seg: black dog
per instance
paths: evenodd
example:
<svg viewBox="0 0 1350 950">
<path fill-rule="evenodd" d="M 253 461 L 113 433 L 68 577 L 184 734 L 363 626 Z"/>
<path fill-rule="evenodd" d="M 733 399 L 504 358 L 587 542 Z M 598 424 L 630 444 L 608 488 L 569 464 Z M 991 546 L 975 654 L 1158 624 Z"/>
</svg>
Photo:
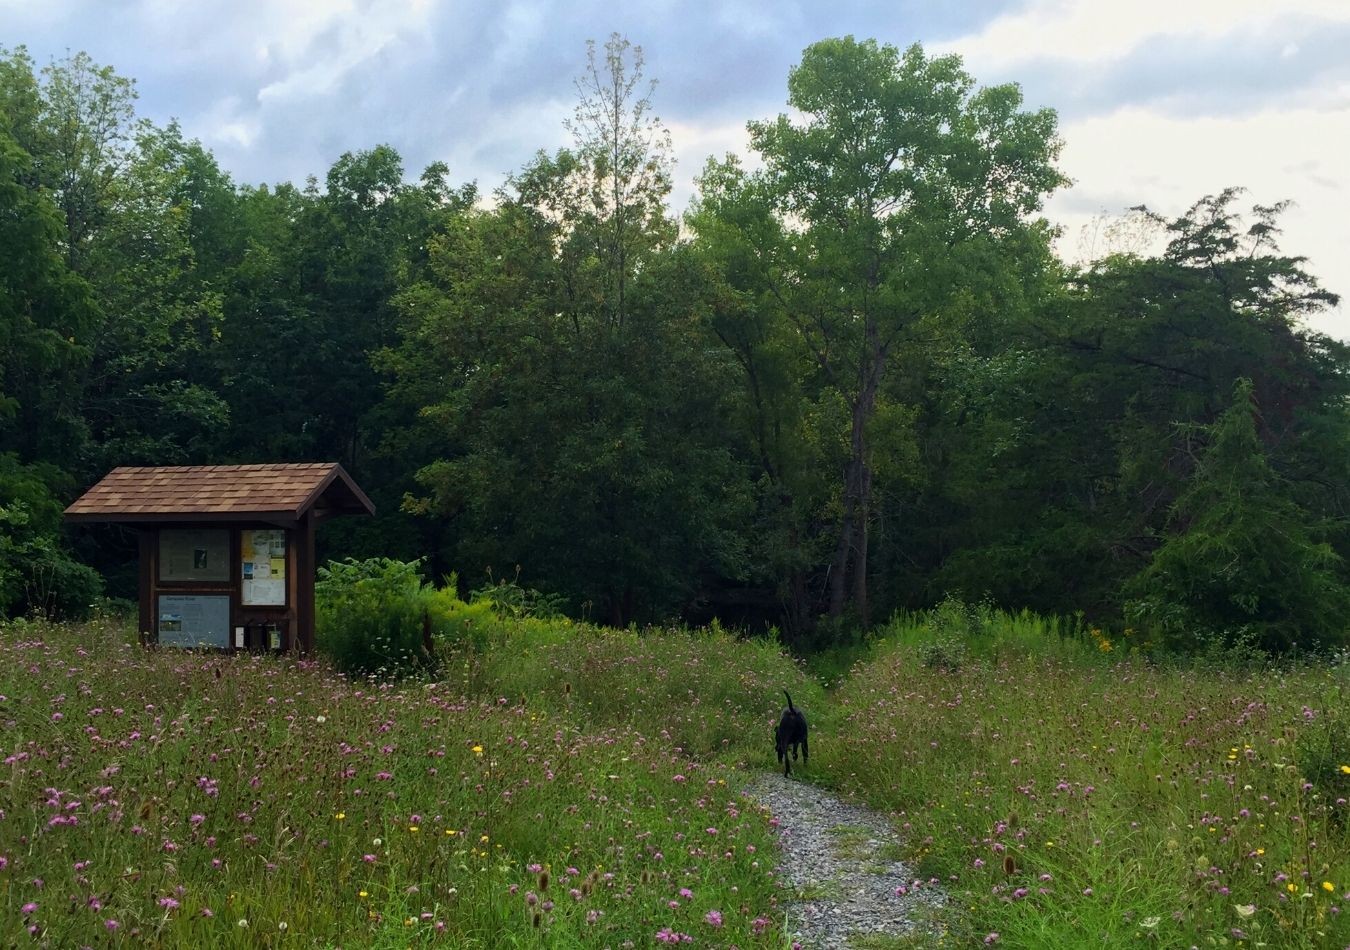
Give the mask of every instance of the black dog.
<svg viewBox="0 0 1350 950">
<path fill-rule="evenodd" d="M 790 695 L 784 690 L 789 707 L 783 711 L 775 732 L 775 744 L 778 761 L 784 764 L 784 776 L 791 775 L 789 751 L 792 759 L 796 759 L 799 746 L 803 763 L 809 762 L 807 721 L 802 713 L 794 708 Z"/>
</svg>

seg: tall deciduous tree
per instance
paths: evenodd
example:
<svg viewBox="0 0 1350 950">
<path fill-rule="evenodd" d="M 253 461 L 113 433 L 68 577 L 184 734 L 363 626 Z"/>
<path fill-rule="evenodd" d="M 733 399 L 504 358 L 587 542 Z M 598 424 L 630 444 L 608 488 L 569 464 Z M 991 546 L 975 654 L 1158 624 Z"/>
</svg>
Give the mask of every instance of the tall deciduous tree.
<svg viewBox="0 0 1350 950">
<path fill-rule="evenodd" d="M 612 36 L 602 61 L 592 46 L 573 128 L 575 147 L 535 158 L 499 195 L 498 208 L 469 213 L 433 245 L 432 278 L 400 296 L 407 326 L 405 344 L 389 358 L 399 378 L 395 396 L 426 399 L 422 422 L 439 458 L 422 469 L 425 508 L 451 520 L 460 567 L 473 577 L 482 566 L 510 572 L 516 565 L 608 623 L 658 618 L 689 596 L 702 569 L 736 569 L 737 533 L 728 526 L 738 493 L 737 474 L 721 434 L 721 363 L 703 359 L 696 316 L 698 271 L 672 247 L 677 229 L 663 209 L 670 182 L 664 131 L 652 120 L 639 50 Z"/>
<path fill-rule="evenodd" d="M 62 467 L 72 466 L 83 444 L 83 424 L 79 415 L 78 382 L 90 358 L 89 331 L 94 318 L 88 285 L 69 271 L 61 252 L 62 229 L 58 213 L 48 196 L 29 186 L 32 159 L 8 132 L 4 116 L 0 116 L 0 258 L 6 263 L 0 270 L 0 451 L 14 452 L 23 463 L 50 462 Z"/>
<path fill-rule="evenodd" d="M 89 357 L 86 335 L 92 310 L 87 285 L 69 271 L 62 254 L 60 217 L 48 196 L 30 187 L 31 159 L 9 133 L 6 114 L 0 112 L 0 262 L 0 403 L 0 617 L 25 609 L 55 613 L 83 612 L 97 593 L 101 582 L 91 569 L 72 562 L 57 539 L 62 507 L 58 500 L 71 486 L 67 470 L 74 462 L 83 434 L 74 385 Z"/>
<path fill-rule="evenodd" d="M 905 51 L 849 37 L 822 41 L 808 48 L 789 78 L 789 102 L 797 116 L 749 124 L 751 141 L 766 167 L 748 181 L 741 194 L 764 203 L 774 230 L 757 224 L 750 235 L 750 256 L 777 312 L 815 364 L 823 383 L 847 409 L 847 430 L 838 501 L 836 540 L 829 570 L 829 612 L 838 617 L 850 600 L 860 619 L 867 621 L 869 529 L 873 516 L 874 426 L 893 354 L 993 269 L 1000 269 L 1038 227 L 1028 219 L 1063 178 L 1053 167 L 1058 148 L 1052 111 L 1023 112 L 1020 91 L 1012 84 L 978 89 L 955 56 L 928 58 L 917 45 Z M 717 203 L 734 206 L 734 197 L 723 194 Z M 735 185 L 735 179 L 719 174 L 718 182 Z"/>
<path fill-rule="evenodd" d="M 673 236 L 665 202 L 671 188 L 670 134 L 651 110 L 655 79 L 645 83 L 643 50 L 615 32 L 605 44 L 603 63 L 593 41 L 588 41 L 586 72 L 575 82 L 579 99 L 572 121 L 566 124 L 576 139 L 574 171 L 578 174 L 573 206 L 559 209 L 573 224 L 572 236 L 584 238 L 593 257 L 600 298 L 610 321 L 621 327 L 627 312 L 630 281 L 645 256 Z"/>
</svg>

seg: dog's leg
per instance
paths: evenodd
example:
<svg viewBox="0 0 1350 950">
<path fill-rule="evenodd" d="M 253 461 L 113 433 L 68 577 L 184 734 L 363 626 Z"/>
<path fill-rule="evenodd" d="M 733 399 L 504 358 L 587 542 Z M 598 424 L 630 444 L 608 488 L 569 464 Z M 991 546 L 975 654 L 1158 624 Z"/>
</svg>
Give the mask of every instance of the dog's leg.
<svg viewBox="0 0 1350 950">
<path fill-rule="evenodd" d="M 809 752 L 808 739 L 806 734 L 803 734 L 801 743 L 803 764 L 809 763 Z"/>
</svg>

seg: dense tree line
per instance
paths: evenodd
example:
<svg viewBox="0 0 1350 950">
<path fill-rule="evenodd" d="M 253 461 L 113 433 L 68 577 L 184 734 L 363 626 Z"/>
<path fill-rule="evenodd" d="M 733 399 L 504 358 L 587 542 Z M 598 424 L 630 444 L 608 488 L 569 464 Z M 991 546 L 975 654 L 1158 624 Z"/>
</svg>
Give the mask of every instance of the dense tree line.
<svg viewBox="0 0 1350 950">
<path fill-rule="evenodd" d="M 328 553 L 425 558 L 432 573 L 514 578 L 564 598 L 575 613 L 618 625 L 681 616 L 774 623 L 793 641 L 823 640 L 950 592 L 1049 611 L 1078 612 L 1183 647 L 1205 637 L 1248 638 L 1274 649 L 1344 640 L 1349 626 L 1350 360 L 1345 345 L 1307 330 L 1303 319 L 1336 301 L 1277 241 L 1280 206 L 1240 211 L 1237 189 L 1202 198 L 1176 221 L 1138 208 L 1127 221 L 1156 247 L 1069 267 L 1055 256 L 1041 202 L 1063 184 L 1054 112 L 1025 110 L 1016 85 L 978 87 L 956 58 L 843 38 L 813 44 L 787 78 L 790 115 L 749 123 L 753 164 L 735 155 L 708 161 L 684 218 L 671 213 L 669 137 L 654 113 L 639 51 L 617 36 L 588 55 L 568 149 L 539 154 L 488 197 L 435 164 L 412 180 L 389 145 L 340 156 L 322 180 L 258 187 L 236 184 L 200 143 L 136 117 L 134 84 L 81 53 L 39 69 L 22 48 L 0 54 L 0 612 L 77 610 L 96 596 L 101 572 L 113 593 L 128 593 L 130 546 L 116 530 L 63 534 L 60 508 L 114 465 L 340 460 L 377 501 L 379 518 L 325 528 Z"/>
</svg>

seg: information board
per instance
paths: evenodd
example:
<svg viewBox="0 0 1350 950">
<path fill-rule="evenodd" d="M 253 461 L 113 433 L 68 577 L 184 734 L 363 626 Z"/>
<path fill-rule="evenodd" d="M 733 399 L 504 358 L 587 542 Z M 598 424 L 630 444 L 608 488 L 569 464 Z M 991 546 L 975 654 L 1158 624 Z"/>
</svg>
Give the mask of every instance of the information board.
<svg viewBox="0 0 1350 950">
<path fill-rule="evenodd" d="M 241 540 L 241 604 L 249 606 L 286 606 L 286 532 L 280 529 L 243 530 Z"/>
<path fill-rule="evenodd" d="M 224 529 L 164 529 L 159 532 L 159 580 L 164 581 L 198 581 L 227 582 L 231 579 L 229 560 L 229 531 Z"/>
<path fill-rule="evenodd" d="M 230 614 L 230 600 L 228 595 L 162 595 L 157 600 L 157 632 L 159 644 L 163 646 L 192 647 L 215 647 L 224 648 L 229 646 Z"/>
</svg>

